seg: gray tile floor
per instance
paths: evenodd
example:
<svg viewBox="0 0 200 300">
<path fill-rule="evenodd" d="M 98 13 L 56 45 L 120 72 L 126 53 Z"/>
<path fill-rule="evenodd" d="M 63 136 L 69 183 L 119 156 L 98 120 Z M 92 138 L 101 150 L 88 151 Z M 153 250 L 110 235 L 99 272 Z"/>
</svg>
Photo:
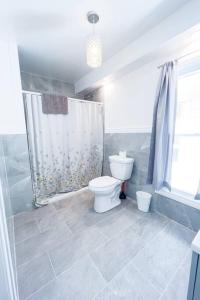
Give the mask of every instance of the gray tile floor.
<svg viewBox="0 0 200 300">
<path fill-rule="evenodd" d="M 37 300 L 130 300 L 138 299 L 145 300 L 186 300 L 191 256 L 190 244 L 195 235 L 193 231 L 168 219 L 163 216 L 152 213 L 145 214 L 137 210 L 136 204 L 129 200 L 124 200 L 122 205 L 104 214 L 98 214 L 93 211 L 93 194 L 86 190 L 69 198 L 30 212 L 22 213 L 15 216 L 15 231 L 18 277 L 20 299 Z"/>
</svg>

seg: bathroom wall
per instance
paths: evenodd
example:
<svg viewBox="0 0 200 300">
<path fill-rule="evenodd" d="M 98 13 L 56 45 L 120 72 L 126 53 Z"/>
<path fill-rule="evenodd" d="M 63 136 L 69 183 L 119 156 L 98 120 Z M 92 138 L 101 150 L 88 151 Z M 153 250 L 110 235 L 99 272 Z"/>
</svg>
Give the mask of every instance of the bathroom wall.
<svg viewBox="0 0 200 300">
<path fill-rule="evenodd" d="M 165 215 L 174 220 L 194 230 L 200 230 L 200 211 L 168 198 L 155 193 L 151 185 L 146 185 L 150 144 L 151 130 L 151 126 L 153 114 L 153 108 L 159 75 L 159 71 L 157 67 L 159 61 L 155 61 L 134 72 L 130 73 L 122 78 L 103 87 L 104 93 L 100 92 L 103 98 L 105 110 L 105 125 L 104 148 L 104 154 L 103 175 L 110 175 L 108 156 L 112 154 L 116 154 L 121 150 L 127 150 L 127 155 L 135 159 L 131 178 L 128 182 L 126 190 L 127 196 L 136 199 L 136 191 L 141 190 L 153 193 L 151 209 Z"/>
<path fill-rule="evenodd" d="M 33 194 L 32 189 L 31 177 L 29 160 L 28 153 L 27 137 L 25 133 L 20 135 L 11 135 L 2 137 L 8 172 L 8 179 L 11 190 L 11 199 L 14 213 L 18 213 L 23 211 L 32 209 Z M 30 91 L 39 92 L 58 93 L 56 94 L 66 95 L 70 97 L 74 97 L 74 86 L 65 82 L 50 78 L 29 73 L 21 72 L 21 81 L 22 89 Z"/>
<path fill-rule="evenodd" d="M 1 120 L 0 125 L 0 141 L 2 146 L 7 176 L 12 212 L 14 214 L 28 209 L 32 209 L 32 203 L 33 197 L 28 153 L 26 129 L 23 103 L 21 91 L 21 85 L 19 64 L 17 46 L 11 43 L 1 42 L 1 54 L 0 58 L 1 70 L 2 70 L 0 84 L 1 90 L 0 107 L 1 105 L 0 116 Z"/>
<path fill-rule="evenodd" d="M 105 113 L 105 125 L 104 148 L 104 157 L 103 174 L 110 174 L 108 156 L 112 154 L 116 154 L 120 151 L 123 150 L 127 151 L 127 156 L 134 157 L 134 163 L 132 176 L 127 185 L 127 195 L 135 199 L 135 194 L 137 190 L 152 191 L 152 187 L 146 184 L 148 165 L 151 131 L 154 101 L 160 72 L 157 67 L 157 62 L 153 62 L 115 81 L 106 84 L 102 89 L 101 95 L 105 95 L 103 97 Z"/>
<path fill-rule="evenodd" d="M 1 51 L 4 51 L 1 56 L 2 63 L 1 65 L 4 70 L 1 80 L 1 90 L 2 96 L 0 102 L 1 107 L 0 114 L 1 119 L 0 130 L 0 138 L 3 148 L 8 180 L 12 211 L 13 215 L 28 209 L 32 209 L 32 203 L 33 197 L 31 179 L 29 164 L 27 140 L 24 111 L 21 89 L 20 71 L 19 67 L 17 47 L 12 45 L 6 45 L 5 47 L 1 46 Z"/>
<path fill-rule="evenodd" d="M 170 218 L 183 225 L 188 227 L 193 230 L 196 231 L 200 230 L 200 212 L 199 210 L 171 199 L 161 195 L 154 193 L 152 202 L 151 207 L 152 210 L 165 215 Z"/>
<path fill-rule="evenodd" d="M 0 183 L 3 196 L 1 199 L 1 216 L 5 215 L 3 207 L 5 207 L 7 225 L 7 229 L 9 237 L 9 245 L 5 246 L 10 247 L 10 251 L 12 256 L 12 265 L 16 279 L 14 236 L 14 231 L 13 214 L 16 213 L 16 204 L 21 197 L 25 183 L 18 184 L 21 180 L 21 175 L 24 171 L 24 166 L 19 158 L 24 152 L 25 147 L 27 150 L 27 145 L 23 141 L 23 137 L 26 141 L 26 129 L 21 91 L 20 72 L 19 67 L 17 45 L 11 42 L 0 40 L 0 63 L 1 67 L 0 78 L 0 88 L 1 92 L 0 103 L 0 152 Z M 25 197 L 27 202 L 32 202 L 32 192 L 30 188 L 29 194 L 23 195 Z M 5 294 L 2 296 L 4 286 L 1 286 L 0 295 L 0 299 L 6 299 Z M 3 262 L 1 261 L 3 253 L 2 251 L 0 261 L 0 265 L 5 267 L 5 257 Z M 5 236 L 4 243 L 6 239 L 5 230 L 1 230 Z M 4 275 L 2 270 L 1 278 Z M 9 251 L 8 252 L 4 255 L 8 255 Z M 10 275 L 12 276 L 12 271 Z"/>
<path fill-rule="evenodd" d="M 7 175 L 10 192 L 10 196 L 12 205 L 12 210 L 13 214 L 21 212 L 32 209 L 33 193 L 32 188 L 30 168 L 28 151 L 27 138 L 26 134 L 17 134 L 13 135 L 11 134 L 9 135 L 4 135 L 0 136 L 2 143 L 4 152 L 4 156 L 6 165 Z"/>
<path fill-rule="evenodd" d="M 84 93 L 80 98 L 82 98 L 89 101 L 102 102 L 104 98 L 104 89 L 100 88 L 97 89 L 88 93 Z"/>
<path fill-rule="evenodd" d="M 141 190 L 149 192 L 153 194 L 152 202 L 151 206 L 151 210 L 162 214 L 196 231 L 200 230 L 200 211 L 194 208 L 188 206 L 166 197 L 155 193 L 151 185 L 146 184 L 148 165 L 149 153 L 150 139 L 151 133 L 106 133 L 104 139 L 104 154 L 103 175 L 111 175 L 109 167 L 108 155 L 117 154 L 121 150 L 127 150 L 127 156 L 133 157 L 135 159 L 133 169 L 132 176 L 127 185 L 126 190 L 126 195 L 136 200 L 136 191 Z"/>
<path fill-rule="evenodd" d="M 134 157 L 134 162 L 132 176 L 128 183 L 127 188 L 127 194 L 131 197 L 135 198 L 135 192 L 140 189 L 148 191 L 151 191 L 151 186 L 146 185 L 146 181 L 148 165 L 149 154 L 150 138 L 150 133 L 106 133 L 104 137 L 104 155 L 103 174 L 110 175 L 109 161 L 108 160 L 109 155 L 118 154 L 119 151 L 127 150 L 127 156 Z"/>
<path fill-rule="evenodd" d="M 66 82 L 46 77 L 38 75 L 28 73 L 21 71 L 21 75 L 22 89 L 25 90 L 37 92 L 45 92 L 58 94 L 65 95 L 70 97 L 74 97 L 75 96 L 74 87 L 73 85 Z"/>
<path fill-rule="evenodd" d="M 7 178 L 9 186 L 9 190 L 12 208 L 12 213 L 14 214 L 29 210 L 32 210 L 33 195 L 30 168 L 28 151 L 27 138 L 26 133 L 20 133 L 18 134 L 8 134 L 0 135 L 0 138 L 4 152 L 4 157 L 6 166 L 7 174 Z"/>
<path fill-rule="evenodd" d="M 17 286 L 17 282 L 16 273 L 17 275 L 16 268 L 15 245 L 14 236 L 14 226 L 13 213 L 12 204 L 10 196 L 10 188 L 9 186 L 6 166 L 6 162 L 3 147 L 2 139 L 0 137 L 0 184 L 3 198 L 6 217 L 7 227 L 9 240 L 10 246 L 10 250 L 12 262 L 15 278 L 14 277 L 15 283 Z M 0 289 L 0 297 L 1 299 L 7 299 L 5 297 L 1 298 L 2 287 Z"/>
<path fill-rule="evenodd" d="M 115 81 L 110 82 L 103 87 L 104 93 L 105 117 L 105 133 L 129 133 L 139 132 L 143 133 L 150 132 L 151 128 L 154 102 L 160 71 L 157 66 L 160 62 L 154 62 L 126 75 Z"/>
</svg>

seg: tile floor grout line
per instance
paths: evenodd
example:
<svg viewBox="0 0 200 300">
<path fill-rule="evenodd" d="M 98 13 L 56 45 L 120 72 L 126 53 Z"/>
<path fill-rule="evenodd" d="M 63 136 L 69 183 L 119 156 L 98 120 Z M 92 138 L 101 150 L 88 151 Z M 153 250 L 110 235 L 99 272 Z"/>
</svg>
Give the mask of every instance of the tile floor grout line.
<svg viewBox="0 0 200 300">
<path fill-rule="evenodd" d="M 24 242 L 29 239 L 35 236 L 36 236 L 36 235 L 41 233 L 40 230 L 39 225 L 38 227 L 37 221 L 33 215 L 33 220 L 32 220 L 28 222 L 25 223 L 30 223 L 31 222 L 35 223 L 36 226 L 38 230 L 38 233 L 32 235 L 27 238 L 24 239 L 19 242 L 16 243 L 16 245 L 20 244 L 20 243 Z M 18 227 L 21 227 L 25 225 L 25 224 L 22 225 Z M 14 223 L 14 230 L 16 228 Z M 16 238 L 16 235 L 15 236 Z"/>
<path fill-rule="evenodd" d="M 120 215 L 121 211 L 124 211 L 122 210 L 126 209 L 126 207 L 122 207 L 119 211 L 115 212 L 113 212 L 113 214 L 109 216 L 107 216 L 102 220 L 100 220 L 91 225 L 91 227 L 96 226 L 105 221 L 105 220 L 111 218 L 109 217 L 117 216 L 115 215 L 119 213 Z M 107 236 L 98 228 L 97 229 L 105 236 L 107 237 L 105 238 L 111 239 L 111 238 Z M 72 231 L 73 234 L 77 234 L 79 232 L 74 232 Z M 68 227 L 68 224 L 67 225 Z"/>
<path fill-rule="evenodd" d="M 86 254 L 74 261 L 73 265 L 69 268 L 63 271 L 57 275 L 56 274 L 56 278 L 65 272 L 69 271 L 77 261 L 88 255 L 90 255 L 89 256 L 92 260 L 95 263 L 93 260 L 93 258 L 91 256 L 91 252 L 95 251 L 102 247 L 106 244 L 113 240 L 111 238 L 104 243 L 103 243 L 97 247 L 90 250 L 86 249 L 86 247 L 83 247 Z M 138 253 L 151 241 L 155 238 L 156 238 L 157 235 L 162 232 L 169 223 L 168 221 L 163 228 L 151 239 L 148 241 L 146 241 L 142 247 L 126 265 L 125 263 L 125 265 L 113 278 L 120 273 L 123 269 L 127 267 Z M 48 253 L 44 251 L 35 257 L 32 258 L 26 262 L 17 266 L 19 268 L 27 264 L 33 260 L 44 254 L 47 254 L 48 256 Z M 116 237 L 112 238 L 114 239 L 118 238 Z M 130 228 L 133 224 L 129 226 Z M 125 230 L 128 229 L 127 227 Z M 123 232 L 122 230 L 121 234 Z M 88 250 L 88 254 L 87 253 Z M 98 269 L 98 266 L 97 267 Z M 99 271 L 100 273 L 100 270 Z"/>
<path fill-rule="evenodd" d="M 160 296 L 159 300 L 161 300 L 161 298 L 162 298 L 164 294 L 167 290 L 175 277 L 181 269 L 183 267 L 184 263 L 185 260 L 188 255 L 189 255 L 190 249 L 188 249 L 188 250 L 184 257 L 180 263 L 174 274 L 173 274 L 171 278 L 164 289 Z"/>
<path fill-rule="evenodd" d="M 106 240 L 106 242 L 110 241 L 112 239 L 105 234 L 98 228 L 97 227 L 97 232 L 98 230 L 101 234 Z M 98 247 L 97 246 L 97 248 L 98 248 Z"/>
<path fill-rule="evenodd" d="M 165 230 L 165 229 L 169 224 L 169 222 L 167 222 L 162 229 L 158 232 L 156 234 L 152 239 L 146 241 L 139 251 L 135 254 L 127 264 L 116 274 L 113 278 L 119 274 L 126 268 L 128 268 L 129 265 L 131 265 L 136 256 L 137 255 L 146 247 L 147 247 L 149 243 L 153 241 L 157 236 L 158 235 Z M 149 279 L 145 277 L 145 278 L 149 283 Z M 137 268 L 135 266 L 134 264 L 134 266 L 137 271 Z M 153 285 L 154 286 L 152 282 L 151 285 Z M 112 278 L 111 282 L 113 280 Z M 157 291 L 157 288 L 156 289 Z M 160 295 L 160 292 L 159 293 Z"/>
<path fill-rule="evenodd" d="M 118 273 L 117 272 L 109 282 L 108 280 L 108 284 L 110 284 L 110 282 L 114 280 L 114 278 L 120 274 L 120 273 L 124 271 L 124 269 L 126 269 L 132 262 L 136 255 L 138 255 L 141 250 L 143 250 L 149 241 L 146 241 L 142 247 L 138 251 L 130 260 L 130 261 L 127 262 Z M 90 256 L 97 268 L 98 268 L 98 267 L 93 259 L 91 255 L 91 253 L 89 253 Z M 161 232 L 156 233 L 158 234 Z M 100 269 L 99 271 L 101 272 Z M 107 281 L 106 278 L 105 280 Z"/>
<path fill-rule="evenodd" d="M 114 289 L 109 286 L 111 281 L 109 282 L 107 282 L 106 286 L 100 291 L 96 294 L 95 295 L 91 300 L 95 300 L 105 289 L 106 291 L 106 288 L 108 288 L 114 293 L 115 292 Z"/>
<path fill-rule="evenodd" d="M 83 255 L 75 260 L 70 267 L 62 271 L 58 274 L 56 275 L 56 279 L 57 279 L 66 272 L 69 272 L 74 266 L 76 264 L 81 260 L 85 258 L 89 255 L 88 253 L 84 253 Z"/>
<path fill-rule="evenodd" d="M 127 267 L 131 264 L 136 255 L 140 254 L 138 253 L 140 252 L 151 242 L 149 241 L 153 241 L 157 236 L 159 234 L 167 227 L 168 223 L 166 224 L 165 225 L 159 232 L 156 233 L 156 234 L 152 239 L 145 241 L 140 250 L 138 250 L 138 251 L 130 260 L 115 276 L 119 274 L 121 272 Z"/>
<path fill-rule="evenodd" d="M 35 222 L 38 229 L 39 233 L 41 233 L 40 229 L 37 218 L 35 218 Z"/>
<path fill-rule="evenodd" d="M 109 219 L 109 218 L 114 216 L 119 213 L 125 209 L 125 207 L 123 207 L 118 211 L 114 212 L 110 215 L 104 217 L 103 220 L 96 221 L 95 223 L 91 225 L 91 227 L 99 224 L 102 222 L 103 222 L 107 219 Z M 96 213 L 94 210 L 94 213 L 98 214 L 100 213 Z"/>
<path fill-rule="evenodd" d="M 117 234 L 113 235 L 115 236 L 109 237 L 108 235 L 104 234 L 102 230 L 100 229 L 99 229 L 101 233 L 102 233 L 108 238 L 111 240 L 118 237 L 122 232 L 126 230 L 132 226 L 133 226 L 134 222 L 134 220 L 133 218 L 132 224 L 127 225 L 126 227 L 121 230 L 118 231 Z M 140 220 L 140 219 L 141 218 L 137 219 Z"/>
<path fill-rule="evenodd" d="M 107 281 L 104 277 L 103 275 L 99 269 L 96 265 L 93 259 L 91 258 L 90 253 L 87 255 L 93 266 L 104 281 L 105 281 L 105 282 L 107 286 Z"/>
<path fill-rule="evenodd" d="M 191 228 L 182 224 L 175 220 L 163 214 L 158 211 L 151 211 L 154 213 L 161 216 L 166 218 L 167 219 L 176 223 L 179 225 L 183 226 L 183 227 L 188 229 L 194 232 L 196 232 L 193 228 L 193 226 L 191 226 Z M 133 203 L 136 203 L 137 205 L 137 201 L 135 199 L 128 197 L 126 198 L 130 198 L 128 199 L 133 200 Z"/>
<path fill-rule="evenodd" d="M 28 260 L 19 265 L 17 265 L 17 268 L 21 268 L 20 267 L 25 265 L 29 263 L 33 260 L 36 259 L 41 256 L 45 254 L 49 255 L 48 251 L 43 250 L 43 251 L 39 253 L 39 254 L 34 257 L 32 257 Z M 83 250 L 85 251 L 85 255 L 90 252 L 95 250 L 104 245 L 108 242 L 111 241 L 106 237 L 105 236 L 106 240 L 106 241 L 95 248 L 94 248 L 90 250 L 87 249 L 86 246 L 83 246 Z M 73 235 L 76 235 L 79 233 L 75 233 L 77 234 L 72 234 L 72 236 L 71 236 L 65 241 L 60 243 L 62 244 L 68 242 L 72 237 L 73 239 Z M 58 276 L 64 272 L 68 270 L 67 268 L 66 270 L 62 271 L 59 275 L 55 275 Z M 79 257 L 78 259 L 73 262 L 76 263 L 76 261 L 80 259 Z M 83 258 L 84 254 L 83 256 L 80 258 Z M 51 250 L 52 249 L 48 250 L 51 251 Z"/>
<path fill-rule="evenodd" d="M 96 251 L 98 251 L 98 249 L 104 246 L 108 243 L 111 242 L 111 241 L 116 239 L 120 237 L 118 236 L 123 233 L 123 232 L 127 230 L 133 226 L 133 224 L 132 224 L 130 225 L 129 225 L 121 231 L 118 233 L 120 234 L 118 234 L 111 238 L 112 237 L 109 237 L 106 235 L 98 228 L 97 229 L 107 240 L 103 243 L 95 248 L 90 250 L 87 249 L 85 250 L 88 250 L 89 254 L 91 254 L 91 252 Z M 136 234 L 138 235 L 137 232 Z"/>
<path fill-rule="evenodd" d="M 106 286 L 104 288 L 101 292 L 105 289 L 110 286 L 113 281 L 126 269 L 127 269 L 132 262 L 136 255 L 140 253 L 139 252 L 143 250 L 146 245 L 147 241 L 146 242 L 137 253 L 133 256 L 127 264 L 125 264 L 121 270 L 113 276 L 113 278 L 109 281 L 108 281 L 103 277 L 106 282 L 107 282 Z M 161 293 L 154 285 L 153 283 L 149 281 L 150 280 L 143 276 L 141 277 L 146 280 L 158 293 L 160 295 Z M 100 270 L 99 271 L 97 264 L 96 266 L 95 262 L 91 256 L 91 255 L 89 252 L 90 257 L 98 270 L 102 275 L 103 276 L 103 275 Z M 141 274 L 142 274 L 141 271 L 139 271 L 134 265 L 134 267 L 136 270 L 137 271 Z M 94 300 L 95 300 L 95 297 L 97 297 L 99 293 L 93 298 L 91 299 Z M 112 287 L 111 289 L 113 291 L 114 291 Z"/>
<path fill-rule="evenodd" d="M 154 240 L 158 234 L 159 234 L 168 226 L 170 222 L 168 221 L 159 232 L 157 232 L 155 236 L 150 239 L 145 241 L 143 246 L 142 247 L 134 256 L 119 272 L 120 272 L 126 267 L 127 267 L 128 264 L 131 263 L 131 262 L 138 253 L 147 246 L 150 242 Z M 97 250 L 106 244 L 114 239 L 118 238 L 116 237 L 115 236 L 112 240 L 112 238 L 103 245 L 100 245 L 95 249 L 89 252 L 90 256 L 92 254 L 90 253 Z M 133 224 L 131 225 L 127 228 L 125 229 L 127 229 L 133 226 Z M 122 230 L 121 234 L 123 232 Z M 136 234 L 138 235 L 137 232 Z M 93 259 L 92 256 L 91 258 Z"/>
<path fill-rule="evenodd" d="M 103 243 L 95 248 L 90 250 L 89 249 L 89 253 L 93 252 L 94 251 L 98 251 L 98 249 L 104 246 L 108 243 L 120 237 L 118 236 L 123 233 L 125 231 L 133 226 L 133 224 L 130 225 L 121 231 L 118 233 L 120 234 L 118 234 L 113 237 L 112 238 L 105 235 L 101 230 L 99 230 L 101 234 L 103 233 L 103 234 L 107 240 L 105 243 Z"/>
<path fill-rule="evenodd" d="M 142 272 L 141 273 L 141 269 L 140 271 L 134 264 L 133 268 L 135 268 L 135 269 L 145 281 L 146 281 L 153 287 L 155 291 L 157 291 L 159 295 L 159 300 L 160 298 L 161 292 L 159 290 L 146 276 L 144 276 Z"/>
<path fill-rule="evenodd" d="M 41 256 L 47 253 L 44 252 L 46 251 L 42 252 L 34 257 L 32 257 L 28 260 L 19 265 L 17 265 L 17 268 L 22 268 L 20 267 L 24 266 L 29 263 L 33 260 L 36 259 Z"/>
<path fill-rule="evenodd" d="M 38 231 L 40 232 L 38 233 L 37 233 L 28 237 L 29 238 L 26 238 L 19 242 L 15 243 L 15 246 L 19 246 L 20 244 L 25 242 L 30 239 L 38 235 L 42 235 L 48 232 L 48 231 L 52 231 L 52 228 L 49 228 L 49 229 L 43 232 Z M 70 230 L 70 234 L 72 234 L 72 236 L 68 237 L 67 240 L 71 238 L 72 237 L 74 233 L 72 231 L 71 233 L 71 229 L 68 230 Z"/>
<path fill-rule="evenodd" d="M 31 298 L 29 297 L 31 297 L 35 294 L 37 293 L 46 286 L 50 283 L 57 279 L 57 278 L 60 274 L 57 276 L 54 269 L 49 255 L 48 252 L 44 252 L 44 254 L 46 254 L 49 260 L 53 273 L 55 277 L 55 278 L 52 279 L 48 282 L 43 285 L 38 289 L 32 293 L 26 298 L 24 299 L 27 300 Z"/>
<path fill-rule="evenodd" d="M 52 227 L 51 227 L 48 229 L 44 231 L 42 231 L 39 224 L 38 217 L 36 216 L 34 216 L 34 219 L 37 225 L 38 229 L 40 233 L 43 233 L 48 230 L 52 229 Z M 60 216 L 59 212 L 56 210 L 51 212 L 48 214 L 48 217 L 54 215 L 59 218 Z M 63 222 L 70 231 L 71 231 L 70 227 L 69 229 L 65 221 L 59 220 L 59 221 Z"/>
<path fill-rule="evenodd" d="M 119 211 L 113 212 L 114 213 L 109 216 L 107 216 L 102 220 L 100 220 L 91 225 L 91 227 L 94 226 L 98 225 L 104 222 L 105 220 L 111 218 L 109 217 L 114 217 L 118 214 L 120 215 L 121 212 L 126 210 L 127 209 L 126 205 L 125 207 L 122 207 Z M 111 239 L 113 239 L 109 237 L 102 232 L 101 229 L 98 228 L 99 231 L 100 229 L 100 232 L 104 234 L 107 238 Z M 122 231 L 126 229 L 130 226 L 132 225 L 128 225 L 126 228 L 119 232 L 119 233 L 124 232 Z M 137 217 L 137 218 L 141 219 L 143 217 L 141 216 Z"/>
<path fill-rule="evenodd" d="M 54 268 L 53 265 L 50 255 L 47 251 L 46 254 L 48 258 L 53 272 L 55 277 L 56 280 L 57 278 L 57 276 Z"/>
<path fill-rule="evenodd" d="M 29 300 L 32 296 L 36 294 L 45 287 L 47 286 L 54 281 L 55 281 L 55 279 L 51 279 L 50 281 L 43 285 L 37 290 L 32 293 L 27 297 L 23 300 Z"/>
<path fill-rule="evenodd" d="M 105 279 L 105 278 L 94 261 L 89 252 L 90 261 L 91 260 L 95 268 L 101 276 L 105 282 L 106 283 L 103 289 L 94 295 L 91 300 L 95 300 L 96 297 L 104 290 L 108 287 L 109 287 L 109 286 L 111 282 L 118 274 L 117 274 L 112 278 L 113 279 L 109 281 Z"/>
<path fill-rule="evenodd" d="M 156 214 L 161 216 L 164 217 L 170 221 L 175 223 L 184 228 L 185 229 L 186 229 L 195 233 L 196 233 L 198 232 L 193 229 L 186 226 L 171 218 L 170 218 L 167 216 L 163 214 L 156 211 L 156 212 L 153 213 L 157 213 Z"/>
<path fill-rule="evenodd" d="M 129 263 L 130 265 L 135 256 L 139 254 L 139 252 L 147 246 L 150 242 L 150 241 L 152 242 L 157 236 L 158 235 L 165 230 L 165 229 L 170 223 L 170 222 L 174 223 L 172 222 L 174 221 L 169 218 L 166 218 L 170 220 L 165 225 L 162 230 L 157 233 L 156 236 L 155 236 L 150 240 L 146 242 L 144 246 L 143 246 L 141 250 L 139 250 L 137 254 L 133 257 Z M 186 255 L 185 255 L 181 262 L 181 265 L 186 257 Z M 145 277 L 147 281 L 149 281 L 148 278 Z M 185 227 L 183 224 L 182 226 L 185 228 Z M 138 270 L 135 266 L 134 264 L 134 267 Z M 162 295 L 160 291 L 159 293 Z M 172 276 L 173 278 L 175 277 L 173 276 Z M 153 284 L 152 282 L 151 284 Z"/>
<path fill-rule="evenodd" d="M 55 277 L 51 280 L 42 286 L 36 291 L 28 296 L 26 300 L 30 299 L 30 297 L 38 292 L 47 285 L 51 282 L 55 281 L 59 277 L 64 273 L 68 272 L 83 259 L 87 258 L 91 261 L 93 266 L 98 273 L 105 282 L 105 286 L 97 293 L 92 297 L 93 300 L 105 289 L 110 286 L 111 282 L 115 280 L 117 276 L 119 276 L 123 271 L 129 267 L 136 255 L 137 255 L 146 247 L 156 239 L 158 235 L 162 233 L 168 225 L 175 223 L 184 228 L 190 230 L 188 231 L 195 232 L 189 228 L 184 225 L 179 223 L 172 219 L 165 216 L 165 215 L 156 212 L 152 212 L 157 215 L 161 216 L 166 219 L 166 223 L 161 230 L 160 230 L 153 236 L 145 241 L 138 251 L 122 268 L 118 273 L 114 275 L 112 279 L 109 281 L 106 280 L 100 270 L 91 256 L 92 252 L 97 250 L 105 245 L 114 239 L 118 238 L 118 236 L 128 229 L 132 227 L 134 223 L 127 226 L 122 230 L 120 230 L 118 234 L 111 238 L 108 236 L 95 225 L 97 225 L 111 218 L 115 219 L 114 218 L 119 215 L 120 216 L 122 212 L 127 211 L 131 211 L 126 206 L 121 208 L 120 210 L 113 213 L 107 216 L 102 220 L 100 220 L 91 225 L 91 229 L 96 227 L 97 231 L 107 240 L 96 247 L 89 249 L 85 246 L 83 246 L 84 254 L 80 257 L 75 260 L 71 266 L 62 272 L 57 275 L 53 266 L 49 251 L 44 251 L 37 256 L 32 258 L 26 262 L 18 266 L 19 267 L 24 266 L 22 265 L 27 264 L 34 259 L 38 258 L 41 255 L 46 254 L 50 262 L 53 273 Z M 154 289 L 159 292 L 160 298 L 164 293 L 165 289 L 167 289 L 173 279 L 181 268 L 185 259 L 189 252 L 189 249 L 178 267 L 178 269 L 172 277 L 163 292 L 163 293 L 157 290 L 153 283 L 147 279 L 145 277 L 142 273 L 137 267 L 133 266 L 145 280 L 147 280 Z M 68 225 L 64 221 L 64 223 L 70 231 L 72 235 L 66 242 L 67 242 L 75 235 L 79 232 L 74 233 Z M 54 207 L 56 215 L 59 216 L 60 212 Z M 36 226 L 38 227 L 37 219 L 32 219 L 36 222 Z M 142 219 L 142 216 L 137 219 L 139 220 Z M 28 239 L 35 236 L 35 235 L 29 237 Z M 21 243 L 27 239 L 17 243 Z M 42 233 L 39 229 L 39 233 L 42 234 Z M 85 231 L 87 234 L 87 228 Z M 114 289 L 109 288 L 112 290 Z M 76 207 L 73 208 L 76 209 Z"/>
<path fill-rule="evenodd" d="M 93 263 L 93 261 L 90 255 L 91 253 L 91 252 L 95 251 L 101 247 L 103 246 L 111 240 L 107 238 L 109 237 L 107 237 L 105 235 L 106 241 L 101 243 L 101 244 L 94 248 L 90 249 L 89 249 L 85 246 L 83 246 L 83 248 L 84 254 L 80 257 L 76 259 L 70 267 L 64 270 L 60 273 L 57 276 L 56 274 L 56 278 L 65 272 L 69 270 L 73 267 L 73 265 L 77 263 L 77 262 L 85 257 L 89 256 L 89 257 L 92 261 Z M 102 236 L 104 237 L 103 233 Z M 75 235 L 78 233 L 74 234 Z"/>
<path fill-rule="evenodd" d="M 18 280 L 18 274 L 17 267 L 18 269 L 17 262 L 16 249 L 16 245 L 15 240 L 16 242 L 15 227 L 14 216 L 10 217 L 12 218 L 12 230 L 13 240 L 14 256 L 14 267 L 13 265 L 14 269 L 16 278 L 15 279 L 15 283 L 18 297 L 19 297 L 19 293 Z"/>
<path fill-rule="evenodd" d="M 36 233 L 32 235 L 27 238 L 24 239 L 20 241 L 15 243 L 16 247 L 17 246 L 22 243 L 23 243 L 32 238 L 38 235 L 38 234 L 42 234 L 40 232 L 38 233 Z"/>
</svg>

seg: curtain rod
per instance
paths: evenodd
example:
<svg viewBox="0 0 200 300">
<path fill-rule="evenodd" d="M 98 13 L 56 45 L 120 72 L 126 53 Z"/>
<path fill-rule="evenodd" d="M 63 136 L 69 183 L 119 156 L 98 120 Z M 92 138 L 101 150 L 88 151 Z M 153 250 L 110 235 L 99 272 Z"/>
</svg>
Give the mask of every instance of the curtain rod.
<svg viewBox="0 0 200 300">
<path fill-rule="evenodd" d="M 178 61 L 184 58 L 185 57 L 186 57 L 195 53 L 200 52 L 200 48 L 199 50 L 196 50 L 183 55 L 175 59 L 174 60 L 174 61 Z M 160 68 L 164 66 L 167 62 L 166 62 L 162 64 L 157 67 L 158 68 Z"/>
<path fill-rule="evenodd" d="M 81 102 L 85 103 L 89 103 L 101 105 L 103 106 L 103 103 L 99 102 L 92 101 L 80 99 L 76 98 L 68 97 L 68 100 Z M 37 95 L 42 96 L 42 93 L 29 91 L 25 90 L 22 90 L 22 93 L 27 94 Z"/>
</svg>

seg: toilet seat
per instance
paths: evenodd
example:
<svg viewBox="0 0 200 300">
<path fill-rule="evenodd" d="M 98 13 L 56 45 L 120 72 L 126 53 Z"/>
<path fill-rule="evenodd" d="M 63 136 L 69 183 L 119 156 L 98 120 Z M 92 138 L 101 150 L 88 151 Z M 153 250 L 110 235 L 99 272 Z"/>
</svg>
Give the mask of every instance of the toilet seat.
<svg viewBox="0 0 200 300">
<path fill-rule="evenodd" d="M 102 177 L 98 177 L 90 181 L 89 186 L 90 188 L 95 189 L 99 189 L 97 190 L 102 189 L 111 188 L 121 183 L 121 181 L 120 180 L 113 177 L 107 176 L 100 176 Z"/>
</svg>

